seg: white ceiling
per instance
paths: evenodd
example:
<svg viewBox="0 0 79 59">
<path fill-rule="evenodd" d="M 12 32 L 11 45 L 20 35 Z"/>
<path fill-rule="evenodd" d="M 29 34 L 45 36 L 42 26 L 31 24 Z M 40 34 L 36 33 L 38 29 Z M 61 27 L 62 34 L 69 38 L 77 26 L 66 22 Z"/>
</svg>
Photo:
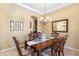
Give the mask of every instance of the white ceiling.
<svg viewBox="0 0 79 59">
<path fill-rule="evenodd" d="M 47 14 L 48 13 L 52 11 L 54 11 L 63 7 L 70 5 L 72 3 L 46 3 L 46 10 L 45 7 L 45 3 L 20 3 L 22 4 L 17 4 L 23 7 L 31 10 L 38 13 L 43 15 L 44 13 L 45 15 L 45 10 Z"/>
</svg>

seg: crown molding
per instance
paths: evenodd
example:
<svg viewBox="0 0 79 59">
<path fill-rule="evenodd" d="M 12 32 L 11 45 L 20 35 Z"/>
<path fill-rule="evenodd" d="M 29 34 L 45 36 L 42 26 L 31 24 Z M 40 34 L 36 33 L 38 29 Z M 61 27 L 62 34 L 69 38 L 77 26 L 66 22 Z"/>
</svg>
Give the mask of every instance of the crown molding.
<svg viewBox="0 0 79 59">
<path fill-rule="evenodd" d="M 30 7 L 20 3 L 15 3 L 18 5 L 25 8 L 37 13 L 41 15 L 44 15 L 44 12 L 39 11 Z M 73 4 L 74 3 L 67 3 L 62 5 L 61 5 L 55 8 L 53 8 L 50 10 L 46 11 L 46 15 L 47 14 L 51 12 L 53 12 L 59 9 Z"/>
<path fill-rule="evenodd" d="M 67 6 L 72 5 L 72 3 L 68 3 L 61 5 L 55 8 L 51 8 L 53 9 L 47 11 L 47 14 L 51 12 L 53 12 L 59 9 L 63 8 Z"/>
<path fill-rule="evenodd" d="M 25 8 L 37 13 L 43 15 L 43 12 L 41 12 L 28 6 L 24 5 L 20 3 L 15 3 L 18 5 Z"/>
</svg>

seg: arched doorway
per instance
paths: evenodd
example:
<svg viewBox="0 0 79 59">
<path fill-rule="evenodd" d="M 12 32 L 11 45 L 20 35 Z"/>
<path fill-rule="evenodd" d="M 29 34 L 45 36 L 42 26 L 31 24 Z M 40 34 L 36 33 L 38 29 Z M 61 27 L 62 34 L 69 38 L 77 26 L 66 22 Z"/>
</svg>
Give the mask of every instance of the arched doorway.
<svg viewBox="0 0 79 59">
<path fill-rule="evenodd" d="M 34 33 L 35 31 L 37 34 L 37 17 L 33 16 L 31 16 L 33 22 L 32 26 L 33 24 L 33 29 L 32 29 Z"/>
</svg>

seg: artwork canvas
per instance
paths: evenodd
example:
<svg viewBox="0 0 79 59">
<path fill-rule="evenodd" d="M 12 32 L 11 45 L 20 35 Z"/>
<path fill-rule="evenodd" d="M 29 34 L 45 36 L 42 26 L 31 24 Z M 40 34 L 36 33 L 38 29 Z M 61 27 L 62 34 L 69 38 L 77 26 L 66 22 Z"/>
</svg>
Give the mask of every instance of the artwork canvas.
<svg viewBox="0 0 79 59">
<path fill-rule="evenodd" d="M 59 32 L 68 32 L 68 19 L 64 19 L 62 20 L 53 21 L 52 23 L 52 31 Z"/>
</svg>

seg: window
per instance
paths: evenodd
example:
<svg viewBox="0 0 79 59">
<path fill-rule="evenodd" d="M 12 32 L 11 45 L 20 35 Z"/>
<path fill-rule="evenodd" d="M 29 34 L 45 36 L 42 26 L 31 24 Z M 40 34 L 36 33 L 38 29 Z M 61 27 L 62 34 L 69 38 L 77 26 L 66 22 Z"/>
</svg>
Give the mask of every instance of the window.
<svg viewBox="0 0 79 59">
<path fill-rule="evenodd" d="M 24 25 L 23 21 L 10 21 L 10 31 L 23 31 L 23 27 Z"/>
<path fill-rule="evenodd" d="M 10 21 L 10 31 L 14 31 L 14 21 Z"/>
</svg>

